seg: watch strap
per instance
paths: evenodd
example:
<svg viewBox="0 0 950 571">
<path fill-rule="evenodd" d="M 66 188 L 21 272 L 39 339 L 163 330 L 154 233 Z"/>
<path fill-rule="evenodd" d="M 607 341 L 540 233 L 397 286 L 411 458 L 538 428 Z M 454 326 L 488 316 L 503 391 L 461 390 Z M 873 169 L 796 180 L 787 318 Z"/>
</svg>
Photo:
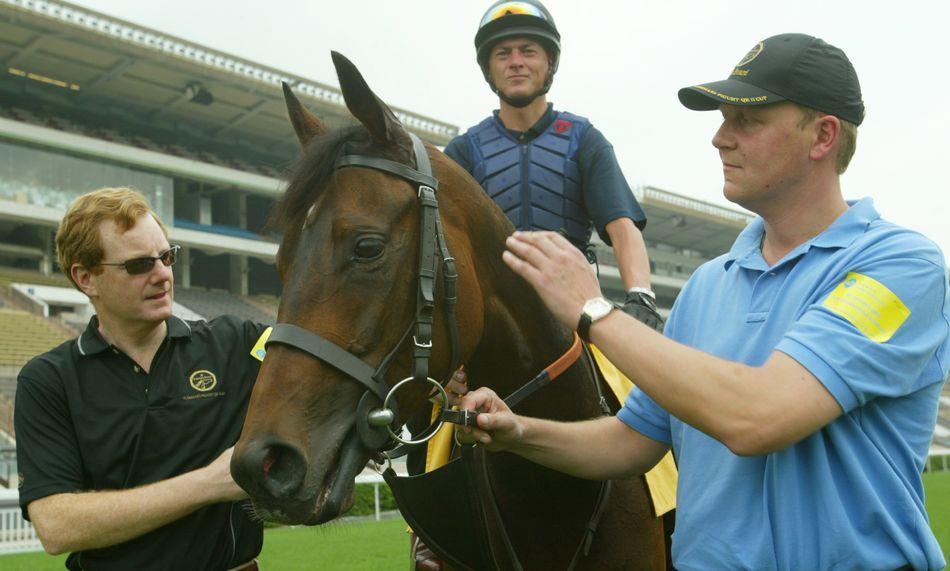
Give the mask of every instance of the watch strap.
<svg viewBox="0 0 950 571">
<path fill-rule="evenodd" d="M 627 294 L 643 294 L 651 298 L 655 301 L 656 297 L 655 293 L 649 288 L 641 287 L 632 287 L 627 290 Z"/>
<path fill-rule="evenodd" d="M 632 300 L 639 300 L 639 303 L 649 308 L 654 311 L 658 311 L 658 307 L 654 298 L 649 296 L 642 292 L 636 292 L 628 294 L 627 299 L 628 302 Z"/>
<path fill-rule="evenodd" d="M 577 333 L 584 342 L 590 343 L 590 328 L 592 324 L 591 316 L 585 312 L 582 312 L 577 327 Z"/>
</svg>

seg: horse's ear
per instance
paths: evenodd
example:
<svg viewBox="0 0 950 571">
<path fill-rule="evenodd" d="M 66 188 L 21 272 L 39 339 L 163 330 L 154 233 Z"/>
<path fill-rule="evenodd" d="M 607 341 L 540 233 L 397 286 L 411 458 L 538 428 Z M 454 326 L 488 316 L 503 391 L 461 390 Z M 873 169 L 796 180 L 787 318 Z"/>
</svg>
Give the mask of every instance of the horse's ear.
<svg viewBox="0 0 950 571">
<path fill-rule="evenodd" d="M 411 142 L 407 133 L 388 106 L 373 93 L 354 64 L 345 57 L 334 50 L 331 54 L 339 78 L 341 90 L 347 107 L 350 111 L 368 130 L 375 144 L 385 146 L 394 144 L 406 148 L 411 148 Z"/>
<path fill-rule="evenodd" d="M 282 82 L 283 91 L 289 117 L 302 147 L 306 145 L 313 137 L 324 134 L 327 130 L 326 126 L 321 120 L 306 109 L 300 102 L 290 87 L 286 82 Z"/>
</svg>

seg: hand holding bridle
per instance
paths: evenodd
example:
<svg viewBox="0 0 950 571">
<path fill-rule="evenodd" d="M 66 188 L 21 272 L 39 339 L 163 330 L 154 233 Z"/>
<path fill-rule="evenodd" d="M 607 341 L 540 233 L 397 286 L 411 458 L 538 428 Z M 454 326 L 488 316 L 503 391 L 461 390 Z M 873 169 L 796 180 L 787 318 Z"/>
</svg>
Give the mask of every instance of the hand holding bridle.
<svg viewBox="0 0 950 571">
<path fill-rule="evenodd" d="M 458 440 L 464 444 L 474 443 L 483 446 L 490 451 L 500 451 L 509 449 L 520 440 L 524 432 L 524 428 L 519 416 L 513 413 L 503 400 L 492 390 L 484 386 L 462 397 L 460 406 L 461 410 L 470 410 L 478 412 L 477 420 L 478 428 L 465 426 L 460 426 L 457 432 Z"/>
</svg>

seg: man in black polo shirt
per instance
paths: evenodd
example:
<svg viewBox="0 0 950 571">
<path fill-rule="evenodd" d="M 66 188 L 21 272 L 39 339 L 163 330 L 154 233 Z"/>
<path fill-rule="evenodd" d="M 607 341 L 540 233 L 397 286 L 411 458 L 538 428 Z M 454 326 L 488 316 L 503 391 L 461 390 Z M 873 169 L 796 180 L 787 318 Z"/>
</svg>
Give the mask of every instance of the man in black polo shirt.
<svg viewBox="0 0 950 571">
<path fill-rule="evenodd" d="M 76 287 L 88 295 L 97 313 L 81 336 L 29 361 L 18 377 L 15 414 L 21 505 L 24 517 L 31 520 L 47 552 L 71 552 L 66 564 L 71 569 L 254 569 L 262 544 L 262 524 L 253 520 L 243 502 L 246 496 L 229 475 L 230 452 L 240 433 L 251 390 L 259 369 L 266 326 L 224 316 L 208 322 L 186 322 L 172 315 L 173 264 L 179 248 L 168 244 L 166 230 L 139 193 L 126 189 L 103 189 L 80 197 L 67 211 L 55 239 L 61 268 Z"/>
</svg>

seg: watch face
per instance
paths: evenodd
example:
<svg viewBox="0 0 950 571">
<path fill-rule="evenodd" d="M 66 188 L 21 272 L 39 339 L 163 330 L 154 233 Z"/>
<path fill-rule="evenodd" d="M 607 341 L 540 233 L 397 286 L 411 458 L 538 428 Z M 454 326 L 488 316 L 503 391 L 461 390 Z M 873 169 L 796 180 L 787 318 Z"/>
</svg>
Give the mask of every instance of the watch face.
<svg viewBox="0 0 950 571">
<path fill-rule="evenodd" d="M 607 315 L 613 308 L 612 303 L 602 297 L 592 299 L 587 302 L 584 307 L 584 312 L 589 315 L 592 321 L 595 321 Z"/>
</svg>

